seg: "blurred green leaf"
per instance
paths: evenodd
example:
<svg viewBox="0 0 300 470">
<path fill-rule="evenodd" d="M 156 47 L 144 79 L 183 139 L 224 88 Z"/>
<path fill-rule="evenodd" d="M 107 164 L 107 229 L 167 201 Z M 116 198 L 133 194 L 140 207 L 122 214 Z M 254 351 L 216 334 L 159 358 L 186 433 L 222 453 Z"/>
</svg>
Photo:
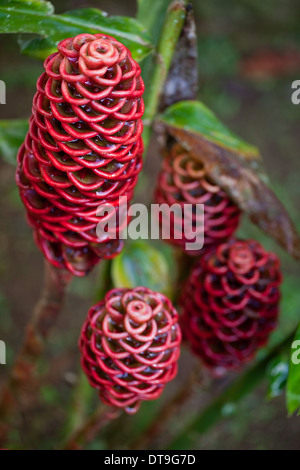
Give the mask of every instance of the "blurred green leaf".
<svg viewBox="0 0 300 470">
<path fill-rule="evenodd" d="M 287 384 L 287 389 L 286 396 L 287 408 L 290 415 L 297 411 L 300 416 L 300 323 L 291 346 L 290 369 Z"/>
<path fill-rule="evenodd" d="M 14 15 L 11 16 L 12 10 L 17 9 L 25 14 L 29 12 L 29 13 L 34 12 L 47 15 L 50 15 L 54 13 L 54 6 L 49 1 L 39 0 L 0 0 L 0 6 L 1 10 L 7 8 L 8 18 L 6 18 L 7 23 L 14 21 Z"/>
<path fill-rule="evenodd" d="M 26 134 L 28 130 L 28 120 L 19 119 L 21 120 L 15 120 L 0 120 L 0 156 L 7 162 L 11 164 L 16 165 L 16 156 L 19 148 L 23 142 Z"/>
<path fill-rule="evenodd" d="M 110 35 L 121 41 L 124 45 L 130 49 L 133 57 L 137 60 L 141 60 L 148 55 L 152 48 L 148 35 L 144 27 L 133 18 L 116 16 L 114 17 L 108 17 L 106 13 L 94 8 L 84 8 L 70 11 L 60 15 L 53 14 L 53 7 L 49 2 L 20 0 L 1 0 L 0 5 L 0 33 L 32 33 L 47 38 L 47 42 L 34 39 L 31 41 L 27 41 L 21 46 L 27 54 L 31 54 L 35 57 L 45 58 L 50 53 L 55 52 L 57 43 L 63 39 L 83 33 L 88 33 L 92 34 L 101 33 Z M 37 50 L 41 47 L 40 51 Z"/>
<path fill-rule="evenodd" d="M 287 383 L 287 381 L 289 370 L 289 365 L 285 357 L 275 357 L 270 363 L 268 367 L 267 374 L 267 378 L 269 383 L 268 386 L 267 397 L 271 399 L 280 396 L 283 392 Z"/>
<path fill-rule="evenodd" d="M 124 287 L 131 288 L 139 286 L 144 286 L 151 289 L 165 294 L 171 297 L 172 281 L 169 272 L 168 264 L 163 254 L 143 240 L 138 240 L 127 244 L 120 255 L 113 260 L 112 265 L 112 277 L 115 287 Z"/>
<path fill-rule="evenodd" d="M 42 399 L 44 403 L 51 405 L 57 406 L 60 401 L 60 396 L 59 392 L 56 387 L 55 387 L 51 385 L 45 385 L 41 388 L 40 393 L 41 399 Z"/>
<path fill-rule="evenodd" d="M 168 448 L 173 450 L 180 449 L 180 450 L 193 448 L 193 443 L 200 434 L 203 434 L 224 416 L 224 410 L 230 403 L 230 407 L 233 407 L 265 379 L 266 375 L 266 371 L 271 360 L 290 346 L 294 333 L 288 336 L 279 344 L 269 352 L 267 356 L 260 360 L 243 374 L 239 377 L 217 397 L 211 403 L 199 416 L 192 416 L 185 427 L 181 429 L 169 445 Z"/>
<path fill-rule="evenodd" d="M 239 51 L 236 46 L 233 40 L 226 35 L 222 36 L 213 36 L 211 35 L 207 36 L 203 36 L 199 37 L 199 57 L 198 61 L 199 65 L 199 70 L 201 70 L 201 79 L 205 85 L 209 81 L 218 82 L 229 76 L 235 76 L 237 73 L 240 57 Z"/>
<path fill-rule="evenodd" d="M 154 246 L 160 253 L 163 256 L 168 268 L 168 275 L 170 279 L 170 282 L 172 286 L 177 282 L 178 276 L 178 262 L 176 258 L 176 248 L 166 243 L 162 240 L 158 240 L 154 245 Z"/>
<path fill-rule="evenodd" d="M 43 60 L 57 50 L 56 44 L 48 38 L 43 38 L 39 37 L 32 39 L 26 39 L 26 36 L 22 35 L 18 39 L 18 43 L 23 54 L 36 59 Z"/>
</svg>

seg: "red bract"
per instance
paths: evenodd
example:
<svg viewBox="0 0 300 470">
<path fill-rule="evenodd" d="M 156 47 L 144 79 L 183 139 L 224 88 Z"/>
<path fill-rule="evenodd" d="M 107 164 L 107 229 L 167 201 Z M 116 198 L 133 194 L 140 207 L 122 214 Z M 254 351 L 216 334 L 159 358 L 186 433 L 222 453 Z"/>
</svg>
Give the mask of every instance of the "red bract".
<svg viewBox="0 0 300 470">
<path fill-rule="evenodd" d="M 201 161 L 190 156 L 188 152 L 175 143 L 164 159 L 161 172 L 158 177 L 155 195 L 155 202 L 159 204 L 166 204 L 170 206 L 174 204 L 179 204 L 183 208 L 186 204 L 190 204 L 194 206 L 197 204 L 204 204 L 204 226 L 194 210 L 191 213 L 191 225 L 193 232 L 204 234 L 204 249 L 219 244 L 231 236 L 237 228 L 239 221 L 240 211 L 223 190 L 216 184 L 211 181 Z M 182 220 L 175 215 L 174 219 L 173 228 L 169 242 L 180 247 L 187 253 L 193 255 L 197 255 L 201 250 L 190 250 L 186 249 L 186 243 L 191 242 L 184 235 L 180 238 L 180 234 L 184 234 L 184 225 Z M 164 214 L 159 219 L 162 224 Z"/>
<path fill-rule="evenodd" d="M 142 400 L 154 400 L 160 396 L 166 383 L 172 380 L 177 375 L 177 363 L 180 352 L 181 332 L 178 323 L 178 314 L 168 298 L 162 294 L 154 292 L 144 287 L 138 287 L 133 289 L 114 289 L 106 294 L 105 299 L 90 309 L 87 319 L 83 327 L 80 340 L 80 348 L 82 355 L 82 366 L 92 386 L 98 389 L 101 400 L 109 405 L 124 408 L 129 413 L 136 412 Z"/>
<path fill-rule="evenodd" d="M 259 347 L 265 344 L 271 332 L 277 324 L 279 299 L 280 299 L 279 287 L 281 280 L 279 261 L 275 254 L 266 252 L 258 242 L 252 240 L 248 241 L 242 241 L 232 239 L 207 253 L 196 264 L 188 281 L 181 299 L 183 314 L 181 323 L 184 335 L 188 341 L 194 353 L 200 357 L 207 366 L 221 373 L 225 369 L 236 369 L 253 357 Z"/>
<path fill-rule="evenodd" d="M 142 164 L 142 116 L 144 109 L 142 98 L 144 87 L 140 74 L 140 67 L 132 58 L 129 50 L 114 38 L 104 35 L 82 34 L 74 38 L 67 39 L 59 43 L 58 52 L 47 58 L 44 65 L 45 71 L 37 81 L 37 92 L 34 98 L 30 129 L 18 155 L 17 181 L 22 200 L 25 205 L 29 222 L 34 229 L 36 242 L 48 260 L 57 267 L 66 268 L 76 275 L 84 275 L 102 258 L 109 258 L 119 253 L 123 243 L 119 239 L 110 240 L 108 236 L 98 240 L 95 228 L 101 219 L 96 216 L 98 206 L 109 203 L 116 207 L 114 212 L 118 213 L 117 203 L 120 196 L 126 196 L 130 201 Z"/>
</svg>

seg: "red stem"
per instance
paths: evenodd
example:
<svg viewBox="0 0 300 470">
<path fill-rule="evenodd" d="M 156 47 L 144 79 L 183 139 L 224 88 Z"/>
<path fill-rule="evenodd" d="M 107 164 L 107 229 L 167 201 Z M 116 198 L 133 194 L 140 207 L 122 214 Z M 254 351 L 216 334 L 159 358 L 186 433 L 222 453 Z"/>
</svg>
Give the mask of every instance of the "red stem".
<svg viewBox="0 0 300 470">
<path fill-rule="evenodd" d="M 35 399 L 36 383 L 36 371 L 39 359 L 45 347 L 46 340 L 62 309 L 67 288 L 71 281 L 72 275 L 69 271 L 56 268 L 46 261 L 45 268 L 44 283 L 41 296 L 36 305 L 31 319 L 27 325 L 22 346 L 13 366 L 7 383 L 3 391 L 0 402 L 0 448 L 5 442 L 9 431 L 15 424 L 15 420 L 21 411 L 28 409 Z"/>
</svg>

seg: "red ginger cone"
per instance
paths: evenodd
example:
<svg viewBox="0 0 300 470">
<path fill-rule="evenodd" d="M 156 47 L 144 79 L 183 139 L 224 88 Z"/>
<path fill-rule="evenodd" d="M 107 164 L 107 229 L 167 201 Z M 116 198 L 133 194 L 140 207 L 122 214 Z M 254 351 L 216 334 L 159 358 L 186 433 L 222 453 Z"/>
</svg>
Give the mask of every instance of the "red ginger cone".
<svg viewBox="0 0 300 470">
<path fill-rule="evenodd" d="M 48 260 L 57 267 L 69 269 L 74 275 L 84 275 L 102 258 L 109 258 L 119 253 L 123 246 L 121 241 L 108 236 L 98 240 L 95 228 L 101 219 L 96 216 L 98 206 L 109 202 L 114 208 L 117 216 L 119 210 L 117 206 L 119 196 L 126 196 L 130 201 L 142 164 L 142 116 L 144 109 L 142 97 L 144 88 L 139 65 L 132 59 L 130 51 L 114 38 L 104 35 L 82 34 L 74 38 L 67 39 L 59 43 L 58 52 L 47 58 L 44 65 L 45 71 L 37 81 L 37 92 L 34 98 L 30 129 L 18 155 L 17 182 L 22 200 L 26 208 L 29 222 L 34 229 L 36 242 Z"/>
<path fill-rule="evenodd" d="M 160 293 L 154 292 L 144 287 L 138 287 L 133 289 L 113 289 L 106 294 L 105 299 L 90 309 L 86 322 L 84 323 L 79 344 L 82 356 L 82 366 L 92 386 L 98 389 L 101 400 L 108 405 L 124 408 L 127 413 L 135 413 L 142 400 L 156 400 L 161 394 L 166 383 L 172 380 L 177 375 L 177 363 L 180 353 L 181 333 L 178 321 L 178 314 L 169 299 Z"/>
<path fill-rule="evenodd" d="M 270 333 L 276 326 L 279 308 L 281 275 L 279 261 L 275 254 L 266 252 L 260 244 L 254 240 L 244 241 L 232 239 L 206 253 L 197 263 L 192 272 L 181 299 L 181 303 L 183 307 L 183 315 L 181 319 L 182 330 L 194 353 L 199 356 L 207 367 L 214 369 L 216 373 L 222 373 L 228 369 L 237 369 L 244 363 L 252 359 L 258 348 L 264 345 L 268 339 Z"/>
<path fill-rule="evenodd" d="M 204 226 L 194 210 L 191 215 L 192 219 L 190 224 L 194 232 L 204 234 L 204 245 L 202 250 L 188 250 L 185 244 L 191 242 L 184 235 L 184 226 L 181 219 L 176 220 L 176 215 L 174 220 L 173 229 L 169 242 L 174 245 L 178 246 L 188 254 L 192 255 L 196 255 L 213 245 L 219 244 L 230 237 L 237 228 L 239 221 L 240 211 L 225 192 L 216 184 L 212 182 L 206 172 L 204 164 L 190 156 L 188 152 L 182 148 L 179 144 L 174 144 L 169 152 L 164 158 L 161 171 L 158 177 L 157 184 L 154 197 L 157 204 L 168 204 L 168 206 L 175 204 L 180 204 L 183 208 L 185 204 L 204 204 Z M 163 213 L 159 221 L 163 223 Z M 183 234 L 182 238 L 179 234 Z"/>
</svg>

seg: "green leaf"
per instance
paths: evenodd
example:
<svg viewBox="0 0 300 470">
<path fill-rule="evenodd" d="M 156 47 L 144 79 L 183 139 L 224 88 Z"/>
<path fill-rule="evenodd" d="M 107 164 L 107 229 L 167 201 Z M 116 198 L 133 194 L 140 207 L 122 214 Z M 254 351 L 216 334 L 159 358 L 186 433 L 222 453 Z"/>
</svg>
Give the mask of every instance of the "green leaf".
<svg viewBox="0 0 300 470">
<path fill-rule="evenodd" d="M 291 346 L 290 369 L 288 379 L 286 396 L 287 408 L 290 415 L 297 411 L 300 416 L 300 324 L 297 331 Z"/>
<path fill-rule="evenodd" d="M 26 134 L 28 130 L 28 120 L 19 119 L 19 120 L 0 120 L 0 156 L 7 162 L 11 164 L 16 165 L 16 156 L 19 148 L 23 142 L 25 138 Z"/>
<path fill-rule="evenodd" d="M 167 261 L 163 254 L 143 240 L 139 240 L 131 243 L 127 243 L 121 254 L 112 261 L 112 278 L 115 287 L 124 287 L 131 288 L 139 286 L 144 286 L 153 290 L 163 293 L 168 296 L 171 296 L 171 289 L 172 283 Z"/>
<path fill-rule="evenodd" d="M 205 105 L 197 101 L 183 101 L 169 107 L 159 118 L 161 126 L 170 135 L 175 138 L 192 157 L 204 164 L 208 176 L 226 192 L 241 210 L 247 214 L 253 223 L 257 224 L 265 233 L 274 239 L 289 253 L 296 259 L 300 261 L 300 237 L 294 224 L 282 203 L 266 183 L 266 175 L 262 168 L 262 162 L 258 150 L 241 139 L 227 129 Z"/>
<path fill-rule="evenodd" d="M 148 35 L 144 27 L 133 18 L 116 16 L 114 17 L 108 17 L 106 13 L 94 8 L 86 8 L 70 11 L 60 15 L 53 14 L 53 9 L 50 2 L 17 0 L 1 0 L 0 5 L 0 33 L 32 33 L 47 38 L 47 42 L 42 42 L 42 51 L 39 55 L 37 51 L 39 44 L 35 38 L 29 42 L 25 43 L 24 49 L 27 54 L 32 54 L 35 58 L 43 55 L 43 59 L 49 53 L 55 52 L 57 43 L 63 39 L 83 33 L 95 34 L 100 33 L 107 34 L 113 36 L 129 48 L 134 58 L 139 61 L 146 57 L 152 48 Z"/>
<path fill-rule="evenodd" d="M 289 365 L 285 357 L 275 357 L 270 363 L 268 367 L 267 373 L 267 377 L 269 382 L 267 394 L 267 397 L 271 399 L 280 396 L 283 392 L 287 383 L 288 374 L 289 370 Z"/>
<path fill-rule="evenodd" d="M 57 51 L 57 47 L 54 42 L 47 38 L 40 38 L 40 37 L 32 39 L 25 39 L 25 36 L 21 35 L 18 39 L 18 43 L 23 54 L 36 59 L 43 60 L 50 55 Z"/>
<path fill-rule="evenodd" d="M 7 9 L 8 14 L 8 18 L 6 18 L 6 22 L 15 21 L 11 17 L 12 10 L 16 9 L 20 11 L 24 12 L 24 14 L 32 12 L 41 13 L 41 14 L 50 15 L 54 13 L 54 7 L 50 2 L 42 0 L 0 0 L 0 9 Z"/>
<path fill-rule="evenodd" d="M 182 128 L 187 131 L 197 134 L 208 141 L 213 143 L 221 147 L 227 148 L 241 154 L 246 157 L 257 158 L 260 156 L 257 148 L 247 143 L 238 137 L 224 126 L 222 122 L 217 118 L 213 112 L 202 103 L 198 101 L 182 101 L 170 107 L 160 116 L 160 120 L 170 126 L 177 128 Z"/>
</svg>

